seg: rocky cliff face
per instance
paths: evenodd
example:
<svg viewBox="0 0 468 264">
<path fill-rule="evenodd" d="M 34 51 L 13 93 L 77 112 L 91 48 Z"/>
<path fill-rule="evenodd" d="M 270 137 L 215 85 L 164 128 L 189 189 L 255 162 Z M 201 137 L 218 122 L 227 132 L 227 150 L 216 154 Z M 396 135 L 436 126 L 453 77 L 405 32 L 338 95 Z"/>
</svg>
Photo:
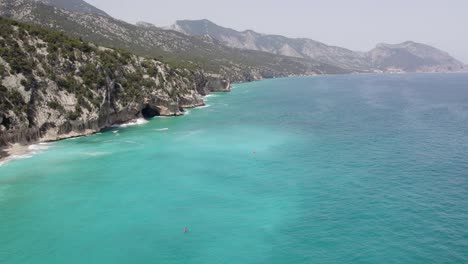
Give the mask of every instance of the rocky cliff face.
<svg viewBox="0 0 468 264">
<path fill-rule="evenodd" d="M 394 45 L 386 44 L 380 44 L 374 49 L 368 52 L 357 52 L 342 48 L 333 46 L 329 46 L 323 43 L 309 39 L 293 39 L 282 36 L 262 34 L 249 30 L 241 32 L 232 29 L 221 27 L 207 20 L 185 20 L 181 21 L 177 21 L 171 28 L 188 35 L 195 36 L 209 36 L 220 41 L 225 45 L 236 48 L 250 50 L 257 50 L 282 55 L 303 58 L 309 58 L 324 63 L 353 71 L 370 72 L 449 72 L 466 71 L 465 66 L 445 52 L 439 50 L 430 46 L 413 42 L 406 42 Z"/>
<path fill-rule="evenodd" d="M 25 143 L 54 140 L 97 132 L 103 128 L 141 117 L 181 115 L 184 108 L 200 106 L 204 104 L 202 96 L 212 91 L 229 91 L 229 83 L 216 76 L 207 76 L 203 72 L 183 69 L 174 69 L 167 65 L 156 60 L 140 57 L 126 52 L 100 47 L 34 26 L 14 22 L 10 20 L 0 19 L 0 147 L 14 142 Z"/>
</svg>

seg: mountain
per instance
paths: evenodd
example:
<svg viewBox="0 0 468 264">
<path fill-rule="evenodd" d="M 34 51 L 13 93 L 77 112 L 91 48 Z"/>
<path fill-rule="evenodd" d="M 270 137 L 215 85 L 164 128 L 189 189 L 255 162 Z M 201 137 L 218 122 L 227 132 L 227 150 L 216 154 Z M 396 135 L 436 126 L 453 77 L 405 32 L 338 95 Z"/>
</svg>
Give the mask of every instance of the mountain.
<svg viewBox="0 0 468 264">
<path fill-rule="evenodd" d="M 104 16 L 109 16 L 107 13 L 93 6 L 82 0 L 35 0 L 35 1 L 48 5 L 53 6 L 69 11 L 81 13 L 87 13 L 99 15 Z"/>
<path fill-rule="evenodd" d="M 229 84 L 212 82 L 206 79 L 203 72 L 184 69 L 175 69 L 157 60 L 141 57 L 125 52 L 102 47 L 73 38 L 68 37 L 62 33 L 46 30 L 37 26 L 0 18 L 0 149 L 9 143 L 27 143 L 54 140 L 97 132 L 106 127 L 141 117 L 152 117 L 158 115 L 181 115 L 184 108 L 204 105 L 202 96 L 212 91 L 229 91 Z"/>
<path fill-rule="evenodd" d="M 369 69 L 371 67 L 365 59 L 365 54 L 338 47 L 329 46 L 317 41 L 303 38 L 297 39 L 288 38 L 283 36 L 262 34 L 251 30 L 241 32 L 231 29 L 219 26 L 208 20 L 184 20 L 178 21 L 173 25 L 170 28 L 191 36 L 199 36 L 208 35 L 220 41 L 227 46 L 242 49 L 262 51 L 280 55 L 302 58 L 311 58 L 321 62 L 353 70 Z"/>
<path fill-rule="evenodd" d="M 368 52 L 358 52 L 334 46 L 330 46 L 313 40 L 302 38 L 295 39 L 282 36 L 262 34 L 249 30 L 240 32 L 232 29 L 219 26 L 208 20 L 184 20 L 178 21 L 170 27 L 175 30 L 191 36 L 210 36 L 227 46 L 241 49 L 266 51 L 270 53 L 295 57 L 313 59 L 320 62 L 336 66 L 350 70 L 367 71 L 376 71 L 391 72 L 395 71 L 408 72 L 441 72 L 464 71 L 466 66 L 452 57 L 447 53 L 426 45 L 413 42 L 405 42 L 401 44 L 392 45 L 388 44 L 380 44 L 374 49 Z"/>
<path fill-rule="evenodd" d="M 400 44 L 380 44 L 375 48 L 368 52 L 367 55 L 372 67 L 386 71 L 409 72 L 442 72 L 463 71 L 467 69 L 465 65 L 452 57 L 447 53 L 430 46 L 423 44 L 408 41 Z"/>
<path fill-rule="evenodd" d="M 268 53 L 259 51 L 243 50 L 227 47 L 215 39 L 208 36 L 190 36 L 171 30 L 167 30 L 142 24 L 133 25 L 108 16 L 103 16 L 92 13 L 82 13 L 70 11 L 51 6 L 32 0 L 0 0 L 0 15 L 24 22 L 33 23 L 51 29 L 64 32 L 104 46 L 128 50 L 142 56 L 154 57 L 169 63 L 173 66 L 193 69 L 200 68 L 213 75 L 219 76 L 230 81 L 246 81 L 272 77 L 281 77 L 295 75 L 330 73 L 345 73 L 350 71 L 337 66 L 324 63 L 309 59 L 297 58 L 277 55 L 273 56 Z"/>
</svg>

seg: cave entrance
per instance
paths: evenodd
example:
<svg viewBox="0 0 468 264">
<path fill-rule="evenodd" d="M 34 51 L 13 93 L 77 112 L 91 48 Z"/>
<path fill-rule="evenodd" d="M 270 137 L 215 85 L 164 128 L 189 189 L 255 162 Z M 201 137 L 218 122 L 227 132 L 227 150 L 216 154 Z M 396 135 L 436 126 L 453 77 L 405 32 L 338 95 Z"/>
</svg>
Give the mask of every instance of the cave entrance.
<svg viewBox="0 0 468 264">
<path fill-rule="evenodd" d="M 159 110 L 150 106 L 151 105 L 146 105 L 141 111 L 142 115 L 145 119 L 149 119 L 155 117 L 155 116 L 159 116 L 160 114 Z"/>
</svg>

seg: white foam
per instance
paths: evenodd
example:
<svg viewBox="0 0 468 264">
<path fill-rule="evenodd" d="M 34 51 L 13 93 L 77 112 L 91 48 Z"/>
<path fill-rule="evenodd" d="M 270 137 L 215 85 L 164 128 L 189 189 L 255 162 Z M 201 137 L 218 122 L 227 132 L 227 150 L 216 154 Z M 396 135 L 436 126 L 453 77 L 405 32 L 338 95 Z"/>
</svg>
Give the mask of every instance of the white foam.
<svg viewBox="0 0 468 264">
<path fill-rule="evenodd" d="M 32 152 L 28 154 L 18 155 L 12 155 L 11 157 L 12 161 L 14 159 L 23 159 L 32 158 L 34 153 Z"/>
<path fill-rule="evenodd" d="M 211 105 L 208 104 L 203 106 L 197 107 L 200 108 L 207 108 L 211 106 Z"/>
<path fill-rule="evenodd" d="M 31 145 L 27 148 L 33 153 L 38 152 L 40 151 L 49 149 L 51 144 L 49 143 L 40 143 L 38 144 Z"/>
<path fill-rule="evenodd" d="M 119 130 L 116 130 L 111 133 L 114 133 L 115 134 L 119 132 Z"/>
<path fill-rule="evenodd" d="M 158 129 L 153 129 L 156 131 L 166 131 L 170 129 L 168 128 L 162 128 Z"/>
<path fill-rule="evenodd" d="M 209 94 L 204 97 L 206 98 L 210 98 L 217 97 L 217 95 L 213 94 Z"/>
<path fill-rule="evenodd" d="M 140 119 L 133 120 L 127 123 L 125 123 L 120 125 L 112 126 L 115 127 L 120 127 L 124 128 L 126 127 L 139 125 L 143 125 L 149 122 L 149 121 L 143 118 L 138 118 Z"/>
<path fill-rule="evenodd" d="M 36 144 L 28 146 L 28 152 L 20 155 L 12 155 L 6 158 L 4 161 L 0 162 L 0 166 L 2 166 L 8 163 L 9 161 L 21 159 L 26 159 L 31 158 L 35 155 L 40 153 L 45 150 L 49 149 L 51 144 L 49 143 L 38 143 L 40 144 Z"/>
<path fill-rule="evenodd" d="M 192 111 L 186 110 L 184 113 L 184 115 L 189 115 L 191 112 Z"/>
</svg>

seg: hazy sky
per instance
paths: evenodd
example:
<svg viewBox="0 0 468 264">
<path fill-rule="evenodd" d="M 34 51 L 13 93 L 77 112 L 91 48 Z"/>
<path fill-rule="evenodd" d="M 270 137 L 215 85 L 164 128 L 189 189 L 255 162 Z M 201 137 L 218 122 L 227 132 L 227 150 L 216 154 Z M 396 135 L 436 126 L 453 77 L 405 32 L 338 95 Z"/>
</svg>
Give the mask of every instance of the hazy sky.
<svg viewBox="0 0 468 264">
<path fill-rule="evenodd" d="M 140 21 L 147 21 L 159 26 L 166 26 L 172 24 L 175 20 L 188 19 L 199 19 L 206 18 L 220 25 L 238 30 L 252 29 L 258 32 L 276 34 L 292 37 L 305 37 L 320 41 L 330 45 L 342 46 L 350 49 L 364 51 L 372 48 L 379 42 L 395 43 L 411 40 L 428 44 L 444 50 L 468 64 L 468 0 L 269 0 L 235 0 L 229 1 L 215 0 L 87 0 L 85 0 L 115 17 L 133 23 Z"/>
</svg>

